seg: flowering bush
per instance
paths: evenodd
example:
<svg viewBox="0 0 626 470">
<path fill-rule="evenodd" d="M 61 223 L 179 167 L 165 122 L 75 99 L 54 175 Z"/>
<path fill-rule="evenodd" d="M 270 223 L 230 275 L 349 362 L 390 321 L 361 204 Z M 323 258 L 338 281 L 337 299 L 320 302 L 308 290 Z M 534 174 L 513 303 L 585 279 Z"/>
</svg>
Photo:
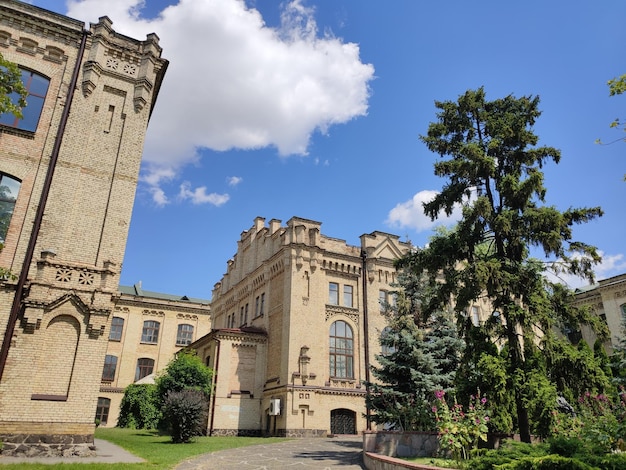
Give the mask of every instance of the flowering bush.
<svg viewBox="0 0 626 470">
<path fill-rule="evenodd" d="M 477 448 L 480 441 L 487 441 L 489 414 L 486 408 L 487 399 L 479 395 L 470 397 L 470 403 L 468 409 L 464 411 L 463 406 L 457 403 L 455 396 L 453 407 L 449 406 L 445 399 L 445 391 L 435 391 L 436 401 L 431 410 L 435 415 L 437 429 L 440 437 L 440 450 L 447 454 L 451 454 L 456 460 L 467 459 L 471 450 Z"/>
<path fill-rule="evenodd" d="M 615 401 L 603 394 L 594 394 L 587 392 L 578 399 L 576 414 L 568 415 L 553 411 L 553 426 L 552 430 L 553 436 L 558 436 L 566 438 L 580 438 L 585 444 L 589 445 L 602 452 L 609 452 L 624 446 L 624 439 L 626 435 L 626 393 L 622 387 Z"/>
</svg>

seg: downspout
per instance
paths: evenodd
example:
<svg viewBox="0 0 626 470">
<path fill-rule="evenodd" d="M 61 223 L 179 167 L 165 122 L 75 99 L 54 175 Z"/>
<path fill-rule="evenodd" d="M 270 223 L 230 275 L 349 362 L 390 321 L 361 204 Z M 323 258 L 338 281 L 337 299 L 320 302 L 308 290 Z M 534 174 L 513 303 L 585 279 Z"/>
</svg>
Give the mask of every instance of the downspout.
<svg viewBox="0 0 626 470">
<path fill-rule="evenodd" d="M 55 140 L 47 172 L 39 202 L 33 223 L 33 226 L 17 285 L 0 352 L 0 382 L 2 378 L 8 356 L 11 341 L 22 305 L 25 288 L 39 233 L 56 165 L 58 160 L 60 149 L 69 115 L 86 45 L 87 36 L 91 33 L 83 29 L 80 46 L 69 87 L 65 105 L 61 117 L 59 127 Z"/>
<path fill-rule="evenodd" d="M 215 397 L 216 391 L 218 374 L 221 343 L 219 339 L 216 339 L 216 355 L 214 364 L 215 364 L 212 382 L 211 407 L 211 413 L 209 427 L 208 432 L 208 436 L 212 436 L 214 426 L 215 406 L 216 401 Z"/>
<path fill-rule="evenodd" d="M 363 317 L 364 339 L 365 370 L 366 390 L 366 428 L 369 432 L 371 429 L 371 413 L 368 401 L 370 390 L 370 371 L 369 348 L 369 334 L 368 315 L 367 276 L 367 255 L 366 250 L 361 250 L 362 266 L 362 279 L 363 301 Z"/>
</svg>

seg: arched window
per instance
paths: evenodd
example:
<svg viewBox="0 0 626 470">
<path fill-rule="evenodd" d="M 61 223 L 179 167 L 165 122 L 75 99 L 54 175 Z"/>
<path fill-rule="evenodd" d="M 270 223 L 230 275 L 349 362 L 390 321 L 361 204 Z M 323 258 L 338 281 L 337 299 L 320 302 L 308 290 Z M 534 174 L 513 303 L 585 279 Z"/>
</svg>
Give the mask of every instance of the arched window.
<svg viewBox="0 0 626 470">
<path fill-rule="evenodd" d="M 6 174 L 0 173 L 0 243 L 4 243 L 8 230 L 13 213 L 18 193 L 21 185 L 20 181 Z"/>
<path fill-rule="evenodd" d="M 113 317 L 109 337 L 109 341 L 121 341 L 122 337 L 124 323 L 124 319 L 120 317 Z"/>
<path fill-rule="evenodd" d="M 148 320 L 150 321 L 144 321 L 141 340 L 142 343 L 147 343 L 156 344 L 158 341 L 159 331 L 160 327 L 160 323 L 156 321 Z"/>
<path fill-rule="evenodd" d="M 189 324 L 179 324 L 178 327 L 176 343 L 177 346 L 184 346 L 189 345 L 193 341 L 193 337 L 194 327 Z"/>
<path fill-rule="evenodd" d="M 110 405 L 111 400 L 107 398 L 103 397 L 98 397 L 97 407 L 95 419 L 99 421 L 100 424 L 106 424 L 108 420 Z"/>
<path fill-rule="evenodd" d="M 111 382 L 115 379 L 115 375 L 117 363 L 117 357 L 113 355 L 105 355 L 105 361 L 101 380 L 104 382 Z"/>
<path fill-rule="evenodd" d="M 354 360 L 353 351 L 354 347 L 353 334 L 352 328 L 344 321 L 338 320 L 331 325 L 330 332 L 330 347 L 329 351 L 330 365 L 330 376 L 340 378 L 354 378 L 354 373 L 353 366 Z"/>
<path fill-rule="evenodd" d="M 153 373 L 154 367 L 154 360 L 149 358 L 140 358 L 137 362 L 136 372 L 135 377 L 135 382 Z"/>
<path fill-rule="evenodd" d="M 22 119 L 16 117 L 10 113 L 5 113 L 0 115 L 0 124 L 32 132 L 36 131 L 49 85 L 49 80 L 45 77 L 29 70 L 21 69 L 22 79 L 24 86 L 28 92 L 26 99 L 28 105 L 22 111 Z M 13 93 L 10 98 L 17 103 L 17 94 Z"/>
</svg>

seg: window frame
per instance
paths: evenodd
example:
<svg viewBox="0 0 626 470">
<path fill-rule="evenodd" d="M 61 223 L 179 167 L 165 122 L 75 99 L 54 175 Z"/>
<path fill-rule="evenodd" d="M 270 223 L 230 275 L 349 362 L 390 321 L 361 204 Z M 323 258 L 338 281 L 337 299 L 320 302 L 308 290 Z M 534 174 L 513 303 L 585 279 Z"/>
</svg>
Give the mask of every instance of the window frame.
<svg viewBox="0 0 626 470">
<path fill-rule="evenodd" d="M 354 290 L 353 286 L 348 284 L 344 284 L 343 287 L 343 306 L 350 308 L 354 308 Z"/>
<path fill-rule="evenodd" d="M 135 377 L 134 383 L 138 381 L 154 372 L 155 360 L 151 358 L 143 357 L 137 359 Z M 150 372 L 143 373 L 147 371 Z"/>
<path fill-rule="evenodd" d="M 0 243 L 4 243 L 9 230 L 17 201 L 18 196 L 21 188 L 22 181 L 10 174 L 2 172 L 0 172 L 0 186 L 4 186 L 8 188 L 9 193 L 3 197 L 0 197 L 0 216 L 3 210 L 7 214 L 6 219 L 6 224 L 5 229 L 1 227 L 5 224 L 0 225 Z M 12 189 L 17 189 L 17 193 L 13 196 L 12 193 Z M 6 207 L 6 210 L 2 209 Z"/>
<path fill-rule="evenodd" d="M 36 133 L 45 103 L 47 94 L 50 88 L 50 79 L 47 77 L 33 70 L 23 67 L 19 67 L 24 87 L 28 93 L 26 97 L 27 106 L 22 109 L 22 118 L 18 118 L 10 113 L 0 114 L 0 125 L 30 133 Z M 40 79 L 45 82 L 45 91 L 37 90 L 31 92 L 33 84 L 37 84 L 37 80 L 32 79 Z M 24 125 L 26 121 L 29 125 Z M 36 120 L 34 115 L 36 112 Z M 3 117 L 6 121 L 2 121 Z M 15 96 L 15 93 L 10 94 Z"/>
<path fill-rule="evenodd" d="M 354 379 L 354 331 L 350 324 L 343 320 L 337 320 L 331 324 L 329 332 L 329 369 L 330 377 L 341 379 Z M 341 330 L 343 329 L 343 336 Z"/>
<path fill-rule="evenodd" d="M 122 338 L 125 320 L 123 317 L 114 316 L 112 319 L 110 331 L 108 340 L 111 341 L 121 342 Z M 118 328 L 119 330 L 119 338 L 118 335 Z"/>
<path fill-rule="evenodd" d="M 339 283 L 335 282 L 329 282 L 328 293 L 328 304 L 331 305 L 339 305 Z"/>
<path fill-rule="evenodd" d="M 115 380 L 116 370 L 117 370 L 118 356 L 108 354 L 105 356 L 105 360 L 102 373 L 101 382 L 112 382 Z"/>
<path fill-rule="evenodd" d="M 98 420 L 100 424 L 107 424 L 111 406 L 111 399 L 104 397 L 98 397 L 96 412 L 95 419 Z"/>
<path fill-rule="evenodd" d="M 157 344 L 158 342 L 160 330 L 160 322 L 153 320 L 145 320 L 143 324 L 141 339 L 141 344 Z"/>
<path fill-rule="evenodd" d="M 176 346 L 187 346 L 193 342 L 194 329 L 193 325 L 187 323 L 183 323 L 178 325 L 177 330 L 176 342 Z M 187 331 L 182 331 L 186 329 L 183 327 L 188 327 Z"/>
</svg>

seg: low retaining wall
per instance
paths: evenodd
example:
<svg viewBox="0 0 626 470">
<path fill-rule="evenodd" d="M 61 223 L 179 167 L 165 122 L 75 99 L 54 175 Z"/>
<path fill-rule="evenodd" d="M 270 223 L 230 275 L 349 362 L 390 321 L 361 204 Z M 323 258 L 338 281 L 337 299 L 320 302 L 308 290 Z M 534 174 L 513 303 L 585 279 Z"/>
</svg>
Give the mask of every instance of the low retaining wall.
<svg viewBox="0 0 626 470">
<path fill-rule="evenodd" d="M 363 436 L 363 448 L 364 452 L 370 452 L 376 454 L 392 457 L 430 457 L 436 455 L 439 447 L 438 436 L 437 432 L 403 432 L 380 431 L 376 432 L 365 432 Z"/>
<path fill-rule="evenodd" d="M 398 470 L 402 469 L 423 470 L 452 470 L 428 465 L 423 465 L 409 462 L 396 458 L 377 454 L 369 452 L 363 452 L 363 464 L 367 470 Z"/>
<path fill-rule="evenodd" d="M 439 447 L 438 436 L 436 432 L 391 432 L 380 431 L 376 432 L 364 432 L 363 437 L 363 461 L 367 470 L 389 470 L 410 469 L 419 470 L 423 469 L 434 470 L 439 467 L 427 466 L 408 462 L 395 457 L 429 457 L 435 455 Z"/>
</svg>

